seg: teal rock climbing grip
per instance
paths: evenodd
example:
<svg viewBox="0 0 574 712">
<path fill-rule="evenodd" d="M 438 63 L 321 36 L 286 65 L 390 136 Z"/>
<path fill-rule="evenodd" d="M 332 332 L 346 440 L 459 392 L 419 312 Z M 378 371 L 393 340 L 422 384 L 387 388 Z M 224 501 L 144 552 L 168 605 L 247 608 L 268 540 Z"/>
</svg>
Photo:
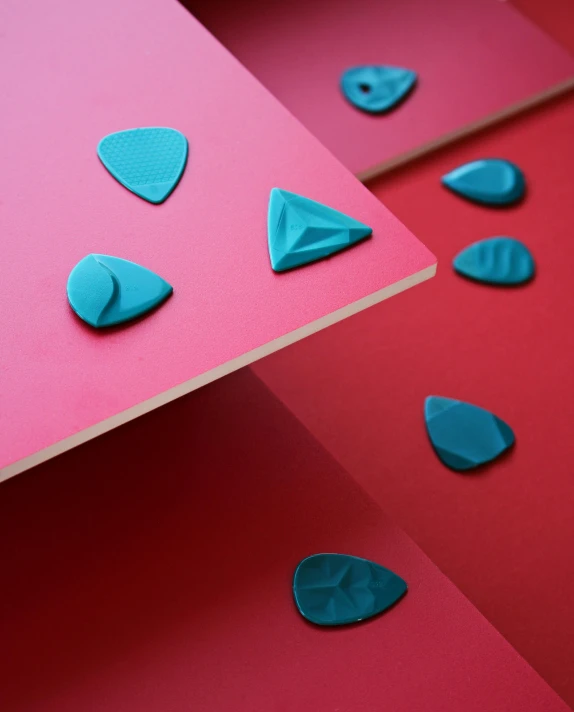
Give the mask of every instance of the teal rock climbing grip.
<svg viewBox="0 0 574 712">
<path fill-rule="evenodd" d="M 504 286 L 514 286 L 523 284 L 531 280 L 535 273 L 535 262 L 528 248 L 521 242 L 513 238 L 503 236 L 488 238 L 474 243 L 462 250 L 453 260 L 453 266 L 456 272 L 470 279 L 488 284 Z"/>
<path fill-rule="evenodd" d="M 510 426 L 489 411 L 474 405 L 445 397 L 430 396 L 425 399 L 424 413 L 428 436 L 437 455 L 443 464 L 456 471 L 468 471 L 494 460 L 514 444 L 515 436 Z"/>
<path fill-rule="evenodd" d="M 273 188 L 270 196 L 268 212 L 268 245 L 272 268 L 278 272 L 307 264 L 331 255 L 360 241 L 372 234 L 372 228 L 334 209 L 312 200 L 284 190 Z"/>
<path fill-rule="evenodd" d="M 188 142 L 183 134 L 173 128 L 137 128 L 113 133 L 103 138 L 98 145 L 97 152 L 102 163 L 115 179 L 130 191 L 147 201 L 156 204 L 162 203 L 175 189 L 184 171 L 188 155 Z"/>
<path fill-rule="evenodd" d="M 385 611 L 399 600 L 407 592 L 407 585 L 405 581 L 388 569 L 368 560 L 354 556 L 328 553 L 323 553 L 310 556 L 299 563 L 294 575 L 293 592 L 296 606 L 303 617 L 315 624 L 323 626 L 336 626 L 354 623 L 370 618 Z"/>
<path fill-rule="evenodd" d="M 68 300 L 72 308 L 79 317 L 87 323 L 96 328 L 111 326 L 133 319 L 146 313 L 160 304 L 172 294 L 173 287 L 153 272 L 135 263 L 116 257 L 97 254 L 91 254 L 82 259 L 72 270 L 68 278 L 67 289 Z"/>
<path fill-rule="evenodd" d="M 442 177 L 442 184 L 455 193 L 474 202 L 486 205 L 495 206 L 509 205 L 517 202 L 523 198 L 526 188 L 526 183 L 524 175 L 518 166 L 504 159 L 481 159 L 460 166 Z"/>
<path fill-rule="evenodd" d="M 376 114 L 391 110 L 401 102 L 413 89 L 417 80 L 417 73 L 407 68 L 384 65 L 370 65 L 350 68 L 342 74 L 340 82 L 342 92 L 345 98 L 354 106 L 363 111 Z"/>
</svg>

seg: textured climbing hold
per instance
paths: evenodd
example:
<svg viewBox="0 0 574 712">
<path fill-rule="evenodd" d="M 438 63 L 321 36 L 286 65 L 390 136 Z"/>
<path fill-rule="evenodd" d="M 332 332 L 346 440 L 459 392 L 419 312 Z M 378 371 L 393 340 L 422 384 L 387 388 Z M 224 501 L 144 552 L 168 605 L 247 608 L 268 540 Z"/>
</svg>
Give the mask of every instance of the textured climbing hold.
<svg viewBox="0 0 574 712">
<path fill-rule="evenodd" d="M 116 257 L 97 254 L 91 254 L 81 260 L 72 270 L 68 278 L 67 291 L 69 303 L 78 316 L 93 327 L 105 327 L 121 323 L 142 315 L 157 306 L 170 296 L 173 290 L 170 284 L 153 272 L 132 262 Z"/>
<path fill-rule="evenodd" d="M 527 282 L 534 276 L 535 270 L 534 260 L 528 248 L 521 242 L 513 238 L 500 236 L 485 239 L 472 244 L 459 253 L 453 260 L 453 269 L 464 276 L 485 283 L 499 285 L 518 285 Z"/>
<path fill-rule="evenodd" d="M 346 99 L 357 108 L 370 113 L 381 113 L 389 110 L 396 106 L 413 88 L 417 79 L 417 75 L 414 71 L 399 67 L 383 65 L 371 65 L 354 67 L 347 70 L 341 75 L 341 89 Z"/>
<path fill-rule="evenodd" d="M 488 411 L 477 406 L 449 398 L 430 396 L 425 401 L 425 418 L 427 430 L 431 443 L 440 460 L 451 469 L 458 471 L 467 471 L 489 462 L 495 459 L 514 444 L 515 438 L 512 429 L 502 420 Z"/>
<path fill-rule="evenodd" d="M 304 559 L 296 569 L 293 582 L 293 590 L 296 606 L 304 618 L 318 625 L 333 626 L 354 623 L 376 615 L 386 610 L 401 598 L 407 590 L 407 583 L 391 571 L 371 561 L 353 556 L 340 554 L 317 554 Z"/>
<path fill-rule="evenodd" d="M 276 271 L 282 271 L 313 262 L 337 252 L 371 235 L 371 228 L 340 212 L 310 199 L 273 187 L 270 197 L 268 212 L 268 243 L 272 268 Z"/>
<path fill-rule="evenodd" d="M 472 201 L 487 205 L 507 205 L 519 201 L 524 195 L 526 185 L 524 175 L 517 165 L 503 159 L 482 159 L 460 166 L 442 177 L 442 183 L 452 191 Z"/>
<path fill-rule="evenodd" d="M 177 185 L 184 171 L 188 154 L 188 142 L 183 134 L 173 128 L 137 128 L 110 134 L 101 140 L 97 149 L 98 155 L 103 164 L 116 180 L 136 195 L 154 204 L 162 203 L 170 195 Z"/>
</svg>

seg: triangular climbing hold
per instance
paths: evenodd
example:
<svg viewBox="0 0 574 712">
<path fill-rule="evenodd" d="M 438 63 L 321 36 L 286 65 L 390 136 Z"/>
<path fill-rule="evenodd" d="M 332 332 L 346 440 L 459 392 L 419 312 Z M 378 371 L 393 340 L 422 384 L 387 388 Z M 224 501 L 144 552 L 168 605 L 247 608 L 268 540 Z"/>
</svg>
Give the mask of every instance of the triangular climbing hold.
<svg viewBox="0 0 574 712">
<path fill-rule="evenodd" d="M 334 626 L 355 623 L 381 613 L 398 601 L 407 592 L 407 583 L 391 571 L 366 559 L 342 554 L 316 554 L 304 559 L 296 569 L 293 582 L 293 592 L 296 605 L 301 615 L 311 622 L 323 626 Z"/>
<path fill-rule="evenodd" d="M 472 201 L 483 204 L 496 206 L 507 205 L 517 202 L 524 196 L 526 184 L 524 175 L 518 166 L 504 159 L 481 159 L 462 165 L 442 177 L 442 183 L 452 191 Z"/>
<path fill-rule="evenodd" d="M 514 444 L 515 436 L 510 426 L 489 411 L 474 405 L 456 400 L 437 396 L 428 396 L 425 402 L 424 411 L 427 430 L 432 446 L 442 463 L 455 471 L 467 471 L 494 460 Z"/>
<path fill-rule="evenodd" d="M 340 212 L 310 199 L 274 187 L 271 192 L 268 213 L 268 243 L 272 268 L 276 271 L 282 271 L 313 262 L 337 252 L 371 235 L 371 228 Z"/>
<path fill-rule="evenodd" d="M 387 111 L 395 107 L 413 88 L 417 79 L 417 72 L 404 68 L 385 65 L 356 66 L 345 71 L 341 78 L 341 89 L 346 99 L 357 108 L 370 113 L 379 113 Z"/>
<path fill-rule="evenodd" d="M 117 257 L 95 254 L 91 254 L 81 260 L 72 270 L 68 279 L 67 292 L 70 305 L 79 317 L 92 326 L 98 328 L 118 324 L 142 315 L 162 303 L 173 291 L 172 286 L 153 272 L 137 264 Z"/>
<path fill-rule="evenodd" d="M 513 238 L 500 236 L 484 239 L 470 245 L 460 252 L 453 260 L 453 266 L 456 272 L 470 279 L 488 284 L 509 286 L 519 285 L 529 281 L 534 276 L 535 270 L 534 260 L 528 248 L 521 242 Z"/>
<path fill-rule="evenodd" d="M 97 149 L 99 158 L 110 173 L 125 187 L 140 197 L 154 204 L 162 203 L 170 195 L 177 185 L 184 171 L 188 154 L 188 142 L 183 134 L 173 128 L 137 128 L 110 134 L 101 140 Z"/>
</svg>

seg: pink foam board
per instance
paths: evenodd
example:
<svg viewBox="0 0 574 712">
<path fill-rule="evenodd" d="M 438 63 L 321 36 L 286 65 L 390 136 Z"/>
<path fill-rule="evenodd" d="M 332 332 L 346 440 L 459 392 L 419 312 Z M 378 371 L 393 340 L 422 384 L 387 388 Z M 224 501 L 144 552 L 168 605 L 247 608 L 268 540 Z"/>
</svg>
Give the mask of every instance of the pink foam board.
<svg viewBox="0 0 574 712">
<path fill-rule="evenodd" d="M 436 258 L 348 172 L 175 0 L 104 0 L 89 4 L 66 0 L 34 4 L 34 13 L 20 0 L 6 0 L 1 8 L 0 90 L 3 98 L 0 232 L 3 248 L 0 360 L 0 465 L 3 479 L 433 275 Z M 90 252 L 120 256 L 154 270 L 174 286 L 174 295 L 158 311 L 130 326 L 102 333 L 80 322 L 67 304 L 66 281 L 72 267 Z M 333 258 L 291 273 L 276 274 L 271 270 L 267 248 L 267 202 L 274 186 L 306 195 L 352 215 L 373 228 L 373 237 Z M 169 126 L 184 132 L 190 143 L 187 169 L 173 195 L 161 207 L 148 204 L 119 185 L 97 160 L 96 145 L 109 132 L 140 126 Z"/>
<path fill-rule="evenodd" d="M 9 712 L 336 712 L 569 712 L 566 705 L 405 534 L 393 524 L 357 484 L 247 368 L 142 417 L 4 484 L 0 501 L 0 560 L 2 564 L 2 605 L 0 609 L 0 709 Z M 305 622 L 294 608 L 291 577 L 300 559 L 321 551 L 337 551 L 371 558 L 402 575 L 410 586 L 405 598 L 383 615 L 361 625 L 325 630 Z"/>
<path fill-rule="evenodd" d="M 353 172 L 364 179 L 574 86 L 574 57 L 514 8 L 499 0 L 293 0 L 286 2 L 213 0 L 181 0 L 270 90 L 297 117 Z M 388 64 L 409 67 L 419 74 L 418 87 L 404 104 L 388 115 L 374 116 L 362 113 L 346 102 L 339 89 L 340 74 L 349 67 L 367 64 Z"/>
</svg>

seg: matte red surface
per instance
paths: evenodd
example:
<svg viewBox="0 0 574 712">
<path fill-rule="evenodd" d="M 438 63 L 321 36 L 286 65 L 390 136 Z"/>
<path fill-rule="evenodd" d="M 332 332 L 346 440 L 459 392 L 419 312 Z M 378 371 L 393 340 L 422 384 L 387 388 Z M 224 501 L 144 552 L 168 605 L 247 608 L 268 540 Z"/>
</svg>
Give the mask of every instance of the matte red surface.
<svg viewBox="0 0 574 712">
<path fill-rule="evenodd" d="M 242 712 L 380 712 L 566 712 L 568 708 L 406 536 L 386 519 L 380 510 L 249 370 L 243 370 L 3 484 L 0 501 L 0 559 L 2 570 L 0 621 L 0 709 L 7 712 Z M 336 630 L 319 629 L 305 622 L 295 610 L 291 590 L 292 574 L 300 558 L 325 549 L 364 555 L 392 568 L 409 582 L 409 593 L 395 608 L 368 624 Z"/>
<path fill-rule="evenodd" d="M 570 0 L 510 0 L 512 4 L 556 40 L 572 52 L 574 52 L 574 2 Z"/>
<path fill-rule="evenodd" d="M 574 368 L 574 331 L 571 324 L 574 301 L 574 100 L 571 96 L 392 174 L 371 186 L 376 195 L 432 249 L 440 261 L 437 278 L 387 305 L 380 305 L 259 363 L 254 370 L 381 505 L 569 703 L 574 705 L 574 513 Z M 493 410 L 516 429 L 517 444 L 511 455 L 475 476 L 460 476 L 444 468 L 430 449 L 423 422 L 423 398 L 430 393 L 461 398 Z M 471 283 L 453 274 L 449 261 L 468 243 L 492 235 L 511 235 L 524 241 L 533 251 L 539 269 L 535 281 L 525 288 L 500 290 Z M 474 206 L 441 188 L 440 175 L 467 160 L 496 155 L 518 162 L 528 178 L 528 195 L 524 204 L 506 211 Z"/>
<path fill-rule="evenodd" d="M 504 111 L 572 78 L 574 71 L 573 57 L 508 3 L 491 0 L 292 0 L 285 2 L 262 0 L 181 0 L 221 41 L 349 170 L 358 175 L 373 175 L 385 164 Z M 341 73 L 350 66 L 381 63 L 407 67 L 419 72 L 417 87 L 401 106 L 383 116 L 373 116 L 357 110 L 344 99 L 339 84 Z"/>
</svg>

